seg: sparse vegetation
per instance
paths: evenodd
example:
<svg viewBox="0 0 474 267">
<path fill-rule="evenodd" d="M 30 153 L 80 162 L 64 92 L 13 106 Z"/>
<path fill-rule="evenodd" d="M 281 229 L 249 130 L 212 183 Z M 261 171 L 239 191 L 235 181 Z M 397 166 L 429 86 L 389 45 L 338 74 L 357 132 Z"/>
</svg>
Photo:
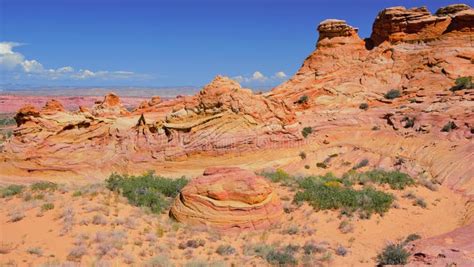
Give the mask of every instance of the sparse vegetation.
<svg viewBox="0 0 474 267">
<path fill-rule="evenodd" d="M 316 166 L 319 168 L 323 168 L 323 169 L 327 168 L 327 165 L 323 162 L 319 162 L 315 164 L 317 165 Z"/>
<path fill-rule="evenodd" d="M 369 164 L 369 160 L 367 159 L 363 159 L 352 168 L 354 170 L 356 170 L 363 167 L 367 166 Z"/>
<path fill-rule="evenodd" d="M 369 106 L 367 103 L 362 103 L 359 105 L 359 109 L 364 110 L 368 110 Z"/>
<path fill-rule="evenodd" d="M 293 254 L 287 251 L 280 251 L 272 250 L 274 251 L 270 251 L 266 257 L 266 259 L 268 263 L 280 266 L 286 266 L 297 265 L 297 261 Z"/>
<path fill-rule="evenodd" d="M 418 197 L 413 201 L 413 205 L 418 206 L 423 208 L 427 208 L 427 204 L 425 200 L 423 198 L 419 197 Z"/>
<path fill-rule="evenodd" d="M 449 122 L 445 124 L 441 130 L 441 132 L 451 132 L 453 130 L 457 129 L 458 127 L 453 121 L 449 121 Z"/>
<path fill-rule="evenodd" d="M 400 121 L 405 123 L 403 127 L 406 128 L 411 128 L 413 127 L 415 122 L 415 117 L 411 118 L 407 116 L 406 116 Z"/>
<path fill-rule="evenodd" d="M 232 246 L 228 245 L 221 245 L 216 249 L 216 253 L 222 256 L 225 256 L 234 254 L 237 251 Z"/>
<path fill-rule="evenodd" d="M 302 131 L 302 134 L 304 138 L 307 138 L 312 132 L 313 134 L 313 130 L 312 127 L 304 127 Z"/>
<path fill-rule="evenodd" d="M 296 102 L 298 104 L 306 104 L 308 102 L 309 98 L 307 95 L 304 95 L 300 97 Z"/>
<path fill-rule="evenodd" d="M 404 248 L 403 244 L 388 244 L 383 250 L 377 257 L 377 261 L 379 266 L 388 265 L 403 265 L 407 263 L 408 258 L 410 255 L 406 249 Z"/>
<path fill-rule="evenodd" d="M 24 186 L 20 185 L 10 185 L 8 186 L 0 189 L 0 197 L 3 198 L 13 196 L 19 194 L 24 190 Z"/>
<path fill-rule="evenodd" d="M 41 211 L 43 212 L 54 209 L 54 204 L 52 203 L 46 203 L 41 206 Z"/>
<path fill-rule="evenodd" d="M 421 239 L 421 236 L 417 234 L 412 234 L 408 235 L 404 241 L 405 245 L 406 244 L 413 241 L 420 239 Z"/>
<path fill-rule="evenodd" d="M 341 256 L 345 256 L 348 252 L 346 248 L 342 246 L 338 246 L 335 251 L 336 253 L 336 255 Z"/>
<path fill-rule="evenodd" d="M 184 177 L 177 179 L 171 179 L 159 176 L 155 176 L 154 172 L 149 172 L 141 176 L 132 176 L 113 174 L 106 180 L 106 185 L 109 190 L 115 191 L 120 193 L 127 198 L 132 205 L 146 207 L 150 208 L 153 213 L 160 213 L 164 208 L 168 207 L 169 203 L 164 197 L 175 197 L 179 192 L 188 182 Z"/>
<path fill-rule="evenodd" d="M 14 118 L 8 117 L 6 118 L 1 118 L 0 121 L 0 126 L 9 126 L 16 125 L 16 122 Z"/>
<path fill-rule="evenodd" d="M 286 184 L 290 183 L 293 179 L 290 175 L 283 170 L 282 169 L 278 169 L 274 172 L 263 172 L 259 174 L 267 178 L 273 182 L 278 183 L 282 183 Z"/>
<path fill-rule="evenodd" d="M 307 156 L 305 152 L 303 151 L 302 150 L 299 154 L 299 155 L 302 160 L 306 159 Z"/>
<path fill-rule="evenodd" d="M 386 184 L 390 185 L 391 189 L 395 189 L 400 190 L 404 189 L 408 186 L 415 185 L 415 180 L 408 175 L 404 173 L 396 171 L 373 170 L 362 173 L 358 173 L 354 171 L 350 171 L 343 175 L 343 179 L 351 182 L 352 183 L 366 184 L 370 182 L 378 184 Z"/>
<path fill-rule="evenodd" d="M 449 89 L 449 90 L 453 92 L 465 89 L 473 89 L 474 87 L 473 83 L 472 82 L 472 76 L 467 76 L 465 77 L 460 77 L 455 80 L 455 85 Z"/>
<path fill-rule="evenodd" d="M 305 201 L 317 210 L 332 209 L 339 209 L 343 208 L 353 212 L 358 211 L 369 216 L 373 213 L 383 214 L 389 209 L 394 199 L 392 195 L 367 187 L 360 190 L 356 190 L 352 188 L 347 184 L 343 185 L 343 180 L 330 175 L 319 177 L 305 177 L 298 182 L 300 191 L 295 194 L 294 201 L 297 203 Z"/>
<path fill-rule="evenodd" d="M 42 256 L 43 252 L 41 248 L 39 247 L 32 247 L 27 249 L 27 253 L 34 255 L 41 256 Z"/>
<path fill-rule="evenodd" d="M 389 90 L 384 96 L 386 99 L 390 99 L 391 100 L 397 98 L 399 98 L 401 96 L 401 92 L 400 91 L 396 89 L 391 89 L 393 90 Z"/>
<path fill-rule="evenodd" d="M 50 182 L 39 182 L 32 184 L 31 187 L 30 187 L 32 191 L 55 191 L 58 187 L 58 185 L 54 183 Z"/>
</svg>

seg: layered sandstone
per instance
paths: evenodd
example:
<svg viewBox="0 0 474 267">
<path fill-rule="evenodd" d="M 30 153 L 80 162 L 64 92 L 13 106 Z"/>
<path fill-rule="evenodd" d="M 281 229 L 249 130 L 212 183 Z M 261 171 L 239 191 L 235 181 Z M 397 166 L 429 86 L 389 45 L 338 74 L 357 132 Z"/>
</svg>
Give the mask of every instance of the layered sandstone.
<svg viewBox="0 0 474 267">
<path fill-rule="evenodd" d="M 252 172 L 238 168 L 232 167 L 213 167 L 205 170 L 202 176 L 195 178 L 181 190 L 180 194 L 175 200 L 171 209 L 170 214 L 179 221 L 191 225 L 205 226 L 222 230 L 233 230 L 264 229 L 269 227 L 278 221 L 282 215 L 283 211 L 279 198 L 265 178 L 256 175 Z"/>
</svg>

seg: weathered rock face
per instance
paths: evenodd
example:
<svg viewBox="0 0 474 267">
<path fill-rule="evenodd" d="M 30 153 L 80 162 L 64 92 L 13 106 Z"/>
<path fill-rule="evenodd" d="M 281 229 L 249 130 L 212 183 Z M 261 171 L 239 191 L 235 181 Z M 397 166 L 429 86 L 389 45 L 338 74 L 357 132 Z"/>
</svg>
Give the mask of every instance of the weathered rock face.
<svg viewBox="0 0 474 267">
<path fill-rule="evenodd" d="M 446 29 L 450 22 L 450 18 L 443 16 L 434 16 L 424 7 L 408 9 L 404 7 L 394 7 L 392 8 L 388 8 L 379 13 L 374 23 L 371 38 L 376 45 L 386 41 L 392 42 L 405 41 L 436 38 L 442 34 Z"/>
<path fill-rule="evenodd" d="M 416 241 L 411 246 L 410 251 L 413 256 L 410 259 L 408 266 L 447 266 L 451 265 L 458 266 L 471 266 L 474 262 L 474 223 L 458 228 L 451 232 L 442 235 Z"/>
<path fill-rule="evenodd" d="M 112 93 L 111 93 L 105 96 L 103 101 L 95 105 L 91 111 L 93 115 L 98 116 L 106 117 L 107 116 L 117 116 L 130 114 L 122 104 L 119 97 L 116 95 Z"/>
<path fill-rule="evenodd" d="M 319 37 L 319 41 L 320 41 L 325 38 L 344 37 L 348 37 L 357 35 L 358 29 L 348 25 L 345 20 L 330 19 L 326 19 L 328 20 L 322 21 L 318 27 Z"/>
<path fill-rule="evenodd" d="M 469 8 L 471 7 L 465 4 L 455 4 L 440 8 L 436 11 L 435 15 L 440 16 L 452 16 L 457 14 L 458 12 L 471 9 Z"/>
<path fill-rule="evenodd" d="M 281 204 L 276 194 L 266 179 L 251 172 L 239 168 L 231 167 L 222 168 L 216 167 L 205 169 L 202 176 L 195 178 L 186 186 L 182 190 L 180 194 L 175 200 L 171 209 L 170 214 L 179 221 L 185 223 L 192 225 L 205 226 L 222 230 L 236 230 L 259 229 L 268 228 L 279 220 L 283 211 Z"/>
<path fill-rule="evenodd" d="M 42 110 L 43 113 L 49 113 L 64 112 L 65 110 L 62 104 L 58 101 L 54 99 L 50 100 L 45 104 L 45 105 Z"/>
</svg>

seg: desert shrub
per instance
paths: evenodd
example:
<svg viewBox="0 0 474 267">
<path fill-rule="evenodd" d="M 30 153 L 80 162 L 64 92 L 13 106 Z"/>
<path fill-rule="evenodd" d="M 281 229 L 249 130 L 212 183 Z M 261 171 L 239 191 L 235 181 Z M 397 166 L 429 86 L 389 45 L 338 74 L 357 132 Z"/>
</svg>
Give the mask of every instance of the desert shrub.
<svg viewBox="0 0 474 267">
<path fill-rule="evenodd" d="M 367 110 L 369 107 L 370 106 L 366 103 L 362 103 L 359 105 L 359 109 L 363 110 Z"/>
<path fill-rule="evenodd" d="M 338 246 L 335 251 L 336 253 L 336 255 L 341 256 L 345 256 L 347 253 L 348 252 L 346 248 L 342 246 Z"/>
<path fill-rule="evenodd" d="M 302 134 L 304 138 L 305 138 L 311 134 L 312 132 L 313 134 L 313 130 L 312 127 L 304 127 L 302 130 Z"/>
<path fill-rule="evenodd" d="M 54 209 L 54 204 L 52 203 L 46 203 L 41 206 L 41 210 L 42 212 Z"/>
<path fill-rule="evenodd" d="M 24 186 L 18 185 L 10 185 L 8 186 L 0 189 L 0 197 L 3 198 L 16 195 L 22 192 L 24 188 Z"/>
<path fill-rule="evenodd" d="M 474 87 L 473 83 L 472 82 L 472 77 L 470 76 L 466 76 L 468 77 L 463 77 L 457 78 L 455 81 L 455 85 L 449 89 L 453 92 L 456 91 L 466 89 L 473 89 Z"/>
<path fill-rule="evenodd" d="M 27 249 L 27 253 L 34 255 L 41 256 L 43 253 L 42 249 L 39 247 L 32 247 Z"/>
<path fill-rule="evenodd" d="M 298 104 L 306 104 L 308 102 L 309 98 L 307 95 L 304 95 L 300 97 L 296 102 Z"/>
<path fill-rule="evenodd" d="M 94 215 L 92 220 L 92 224 L 97 225 L 105 225 L 107 224 L 107 220 L 105 216 L 101 214 L 98 214 Z"/>
<path fill-rule="evenodd" d="M 273 250 L 266 257 L 267 262 L 271 264 L 282 266 L 297 265 L 297 261 L 295 257 L 290 253 L 286 251 L 282 251 L 282 252 Z"/>
<path fill-rule="evenodd" d="M 327 165 L 323 162 L 319 162 L 315 164 L 317 165 L 316 166 L 319 168 L 323 168 L 323 169 L 327 168 Z"/>
<path fill-rule="evenodd" d="M 145 263 L 144 264 L 143 266 L 148 267 L 162 267 L 174 266 L 170 261 L 169 256 L 165 255 L 159 255 L 152 258 Z"/>
<path fill-rule="evenodd" d="M 450 121 L 444 125 L 441 130 L 441 132 L 451 132 L 451 131 L 456 129 L 459 127 L 452 121 Z"/>
<path fill-rule="evenodd" d="M 413 201 L 413 205 L 423 207 L 421 208 L 426 208 L 427 206 L 427 205 L 426 201 L 422 198 L 419 197 L 417 198 Z"/>
<path fill-rule="evenodd" d="M 73 192 L 72 196 L 74 197 L 78 197 L 83 195 L 83 192 L 79 190 L 77 190 Z"/>
<path fill-rule="evenodd" d="M 368 182 L 379 184 L 388 184 L 391 189 L 395 189 L 400 190 L 405 189 L 405 187 L 410 186 L 415 184 L 415 180 L 408 175 L 404 173 L 396 171 L 373 170 L 361 173 L 353 172 L 355 171 L 350 171 L 344 174 L 343 177 L 344 180 L 348 180 L 352 183 L 366 184 Z"/>
<path fill-rule="evenodd" d="M 16 124 L 16 120 L 15 122 L 14 118 L 8 117 L 10 118 L 4 118 L 0 119 L 0 126 L 9 126 L 14 125 Z"/>
<path fill-rule="evenodd" d="M 399 98 L 401 96 L 401 92 L 400 91 L 396 89 L 391 89 L 393 90 L 390 90 L 383 96 L 387 99 L 392 99 Z"/>
<path fill-rule="evenodd" d="M 404 241 L 405 244 L 416 240 L 421 239 L 421 236 L 417 234 L 412 234 L 408 235 Z"/>
<path fill-rule="evenodd" d="M 231 255 L 235 253 L 237 251 L 232 246 L 228 245 L 221 245 L 216 249 L 216 253 L 222 256 Z"/>
<path fill-rule="evenodd" d="M 407 116 L 406 116 L 400 121 L 405 122 L 405 123 L 403 127 L 406 128 L 411 128 L 413 127 L 415 122 L 415 118 L 411 118 Z"/>
<path fill-rule="evenodd" d="M 290 235 L 295 235 L 299 232 L 299 228 L 295 225 L 293 225 L 291 226 L 283 232 Z"/>
<path fill-rule="evenodd" d="M 350 187 L 342 185 L 337 179 L 329 181 L 325 181 L 326 179 L 319 177 L 305 177 L 299 181 L 299 185 L 300 191 L 295 194 L 294 201 L 298 203 L 305 201 L 317 210 L 334 209 L 339 209 L 343 208 L 353 212 L 356 211 L 363 212 L 369 216 L 373 213 L 383 214 L 389 209 L 394 199 L 393 195 L 382 192 L 369 187 L 361 190 L 355 190 Z"/>
<path fill-rule="evenodd" d="M 306 159 L 307 156 L 305 152 L 303 151 L 302 150 L 299 154 L 299 155 L 302 160 Z"/>
<path fill-rule="evenodd" d="M 352 168 L 354 170 L 367 166 L 369 164 L 369 160 L 367 159 L 363 159 Z"/>
<path fill-rule="evenodd" d="M 303 249 L 304 254 L 309 255 L 311 255 L 317 253 L 321 253 L 326 252 L 327 249 L 324 246 L 316 244 L 317 243 L 312 242 L 308 242 L 302 247 Z"/>
<path fill-rule="evenodd" d="M 178 246 L 179 249 L 194 248 L 203 247 L 205 244 L 205 240 L 201 239 L 190 239 L 185 242 L 181 242 Z"/>
<path fill-rule="evenodd" d="M 289 182 L 294 179 L 287 173 L 283 170 L 282 169 L 278 169 L 274 172 L 263 172 L 259 174 L 267 178 L 273 182 L 279 183 L 277 182 L 285 183 L 289 183 Z"/>
<path fill-rule="evenodd" d="M 110 190 L 119 192 L 128 199 L 131 204 L 137 206 L 149 207 L 153 213 L 159 213 L 169 205 L 168 201 L 163 197 L 175 197 L 179 192 L 188 182 L 184 177 L 177 179 L 171 179 L 159 176 L 155 176 L 152 171 L 141 176 L 133 176 L 113 174 L 106 180 L 106 187 Z"/>
<path fill-rule="evenodd" d="M 349 223 L 351 222 L 347 220 L 343 220 L 339 225 L 338 229 L 342 232 L 340 233 L 346 234 L 353 231 L 354 227 L 353 224 Z"/>
<path fill-rule="evenodd" d="M 55 191 L 58 187 L 58 185 L 54 183 L 50 182 L 38 182 L 33 184 L 32 184 L 30 188 L 34 191 Z"/>
<path fill-rule="evenodd" d="M 408 258 L 410 255 L 406 249 L 404 248 L 403 244 L 388 244 L 383 250 L 377 257 L 377 261 L 378 265 L 382 266 L 385 265 L 403 265 L 407 263 Z"/>
<path fill-rule="evenodd" d="M 13 222 L 17 222 L 23 219 L 25 216 L 24 212 L 20 210 L 17 210 L 13 211 L 10 215 L 9 213 L 10 219 L 10 221 Z"/>
<path fill-rule="evenodd" d="M 309 165 L 305 165 L 304 168 L 306 169 L 310 169 L 310 166 Z"/>
</svg>

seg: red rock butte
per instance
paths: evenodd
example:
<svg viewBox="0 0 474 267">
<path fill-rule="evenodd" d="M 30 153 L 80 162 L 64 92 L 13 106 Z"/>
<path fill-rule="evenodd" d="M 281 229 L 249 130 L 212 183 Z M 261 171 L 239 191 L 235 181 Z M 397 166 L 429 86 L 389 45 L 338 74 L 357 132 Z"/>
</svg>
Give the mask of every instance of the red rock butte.
<svg viewBox="0 0 474 267">
<path fill-rule="evenodd" d="M 265 229 L 273 225 L 278 222 L 283 212 L 283 210 L 279 199 L 269 183 L 265 178 L 254 174 L 253 172 L 234 167 L 212 167 L 205 170 L 202 176 L 195 178 L 187 185 L 182 189 L 180 194 L 175 200 L 171 209 L 170 214 L 178 221 L 192 225 L 209 227 L 223 231 L 236 230 L 236 231 L 247 230 Z"/>
</svg>

